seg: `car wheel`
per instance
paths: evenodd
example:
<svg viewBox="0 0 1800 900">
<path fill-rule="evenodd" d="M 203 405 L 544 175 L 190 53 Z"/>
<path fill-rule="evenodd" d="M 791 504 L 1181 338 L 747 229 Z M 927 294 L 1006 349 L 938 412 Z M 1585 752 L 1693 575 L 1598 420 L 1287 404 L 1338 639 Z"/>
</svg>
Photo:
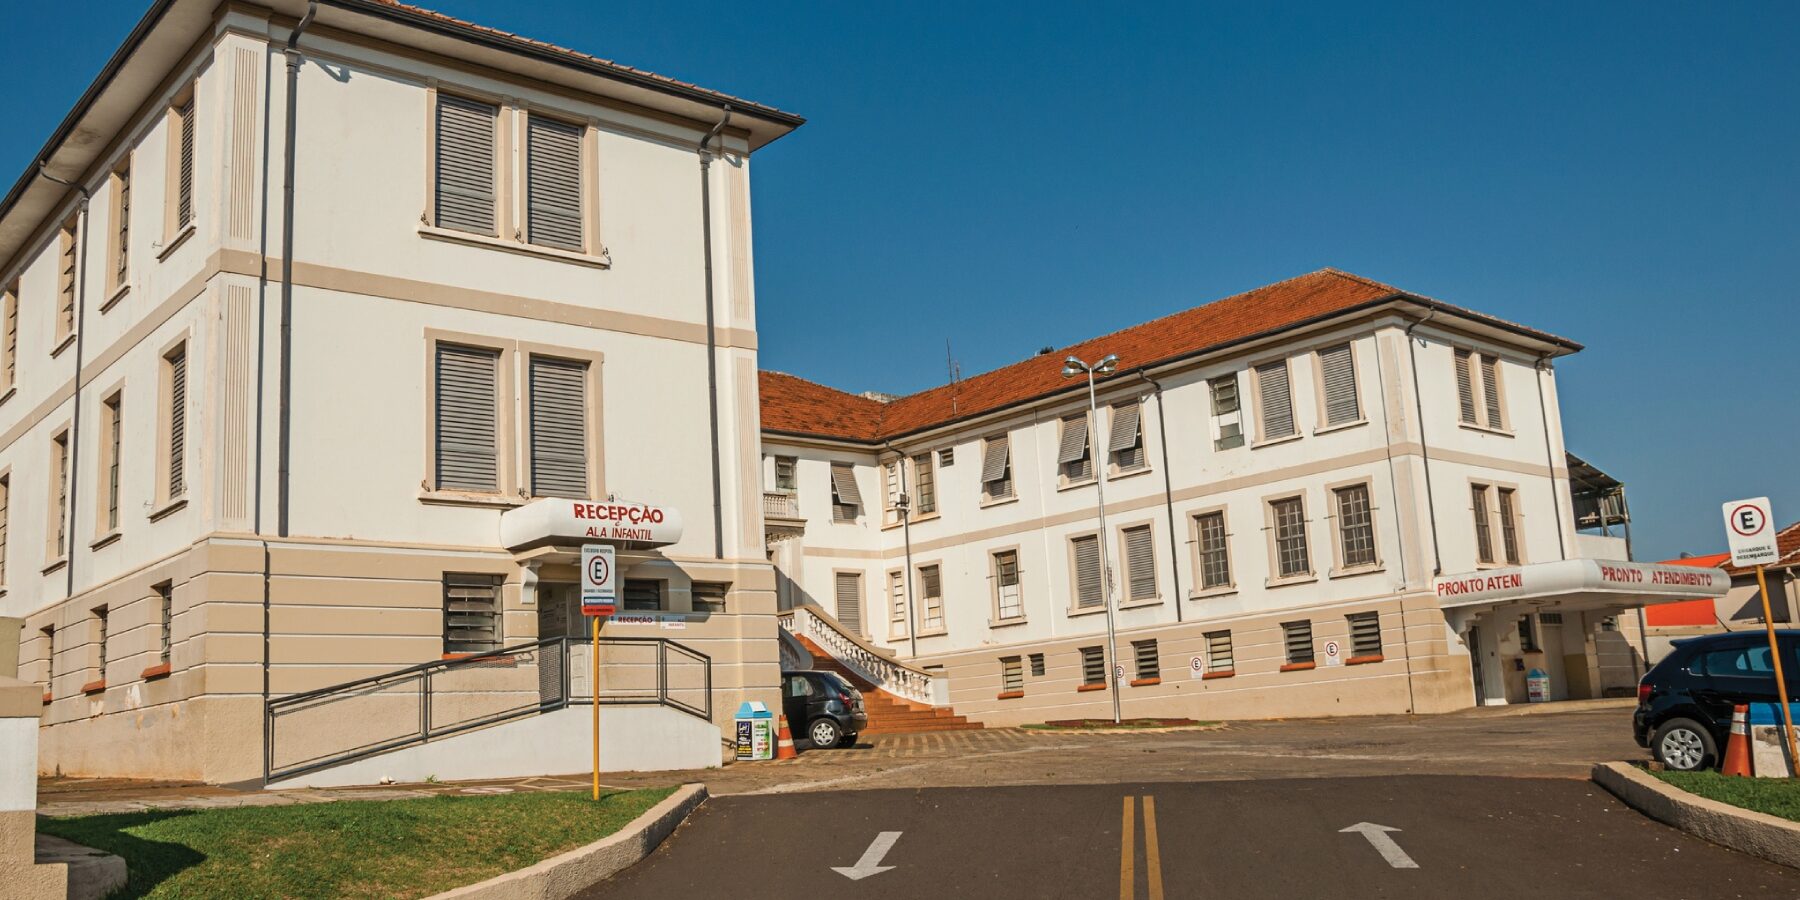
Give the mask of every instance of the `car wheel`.
<svg viewBox="0 0 1800 900">
<path fill-rule="evenodd" d="M 819 749 L 830 749 L 837 746 L 843 739 L 842 729 L 832 720 L 828 718 L 820 718 L 811 724 L 808 731 L 808 735 L 814 748 Z"/>
<path fill-rule="evenodd" d="M 1659 727 L 1651 743 L 1652 752 L 1656 760 L 1675 771 L 1696 771 L 1710 766 L 1717 760 L 1717 752 L 1715 742 L 1709 731 L 1702 724 L 1690 719 L 1679 718 L 1669 720 Z"/>
</svg>

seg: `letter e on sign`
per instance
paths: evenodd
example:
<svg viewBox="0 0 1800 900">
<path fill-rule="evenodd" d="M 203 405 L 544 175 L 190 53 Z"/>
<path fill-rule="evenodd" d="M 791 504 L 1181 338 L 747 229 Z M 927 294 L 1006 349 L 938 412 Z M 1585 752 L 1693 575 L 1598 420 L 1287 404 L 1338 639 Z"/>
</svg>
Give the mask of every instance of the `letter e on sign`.
<svg viewBox="0 0 1800 900">
<path fill-rule="evenodd" d="M 1771 505 L 1768 498 L 1762 497 L 1724 503 L 1723 510 L 1731 562 L 1737 566 L 1752 566 L 1768 564 L 1778 560 L 1777 533 L 1774 527 Z"/>
</svg>

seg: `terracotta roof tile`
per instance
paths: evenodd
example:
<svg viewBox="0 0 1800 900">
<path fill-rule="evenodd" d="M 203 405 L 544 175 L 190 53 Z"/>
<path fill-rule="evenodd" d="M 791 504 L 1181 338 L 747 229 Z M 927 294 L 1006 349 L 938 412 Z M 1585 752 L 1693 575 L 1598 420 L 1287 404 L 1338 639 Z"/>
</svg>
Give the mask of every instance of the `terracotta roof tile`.
<svg viewBox="0 0 1800 900">
<path fill-rule="evenodd" d="M 763 431 L 870 442 L 878 439 L 883 403 L 837 390 L 795 376 L 773 371 L 762 371 L 758 373 Z"/>
<path fill-rule="evenodd" d="M 1578 350 L 1573 342 L 1399 290 L 1391 285 L 1328 268 L 1242 293 L 959 381 L 906 396 L 884 404 L 818 386 L 798 397 L 791 391 L 767 394 L 767 378 L 761 404 L 765 429 L 870 441 L 894 437 L 982 414 L 1077 387 L 1060 374 L 1064 357 L 1073 355 L 1094 363 L 1107 352 L 1119 355 L 1124 373 L 1208 351 L 1390 299 L 1409 299 Z M 821 423 L 808 424 L 810 416 L 830 416 L 832 422 L 854 421 L 863 429 L 871 412 L 877 417 L 870 437 L 852 437 L 852 430 Z M 829 394 L 856 401 L 855 409 L 829 410 Z"/>
</svg>

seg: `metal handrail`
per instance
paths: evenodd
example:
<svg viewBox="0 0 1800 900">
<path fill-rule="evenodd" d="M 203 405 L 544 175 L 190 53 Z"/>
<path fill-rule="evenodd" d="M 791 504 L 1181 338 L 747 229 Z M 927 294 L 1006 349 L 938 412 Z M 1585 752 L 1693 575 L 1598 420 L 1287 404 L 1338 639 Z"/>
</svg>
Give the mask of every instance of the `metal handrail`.
<svg viewBox="0 0 1800 900">
<path fill-rule="evenodd" d="M 447 659 L 430 661 L 321 688 L 270 699 L 265 706 L 264 781 L 293 777 L 405 747 L 528 716 L 596 702 L 602 705 L 663 705 L 711 722 L 713 707 L 712 661 L 709 655 L 666 638 L 636 637 L 602 637 L 602 645 L 655 645 L 656 685 L 653 694 L 639 693 L 612 697 L 603 696 L 594 684 L 589 686 L 589 698 L 575 698 L 571 689 L 570 648 L 588 643 L 580 638 L 558 637 Z M 313 701 L 416 681 L 419 685 L 419 718 L 417 732 L 284 767 L 276 767 L 276 724 L 279 716 Z M 545 700 L 541 681 L 538 701 L 472 719 L 433 727 L 432 720 L 433 675 L 477 667 L 484 663 L 536 655 L 542 661 L 548 648 L 555 646 L 558 671 L 557 697 Z M 701 704 L 685 700 L 675 694 L 692 688 L 670 689 L 669 670 L 671 648 L 686 662 L 700 665 L 703 680 Z"/>
</svg>

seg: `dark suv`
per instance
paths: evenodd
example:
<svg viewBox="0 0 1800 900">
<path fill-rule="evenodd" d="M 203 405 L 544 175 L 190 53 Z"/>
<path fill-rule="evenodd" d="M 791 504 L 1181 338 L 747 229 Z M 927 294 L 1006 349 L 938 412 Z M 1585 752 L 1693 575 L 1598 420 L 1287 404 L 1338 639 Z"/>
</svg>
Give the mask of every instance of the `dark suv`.
<svg viewBox="0 0 1800 900">
<path fill-rule="evenodd" d="M 867 727 L 869 721 L 860 692 L 839 675 L 826 671 L 792 671 L 782 673 L 783 712 L 795 737 L 807 737 L 815 749 L 826 749 L 853 744 L 857 734 Z"/>
<path fill-rule="evenodd" d="M 1634 736 L 1639 745 L 1651 749 L 1655 759 L 1676 770 L 1689 771 L 1716 765 L 1726 742 L 1735 705 L 1777 702 L 1777 689 L 1766 631 L 1754 630 L 1704 636 L 1674 642 L 1673 651 L 1646 674 L 1638 686 L 1639 704 L 1633 718 Z M 1800 630 L 1778 630 L 1780 658 L 1790 699 L 1800 699 Z"/>
</svg>

